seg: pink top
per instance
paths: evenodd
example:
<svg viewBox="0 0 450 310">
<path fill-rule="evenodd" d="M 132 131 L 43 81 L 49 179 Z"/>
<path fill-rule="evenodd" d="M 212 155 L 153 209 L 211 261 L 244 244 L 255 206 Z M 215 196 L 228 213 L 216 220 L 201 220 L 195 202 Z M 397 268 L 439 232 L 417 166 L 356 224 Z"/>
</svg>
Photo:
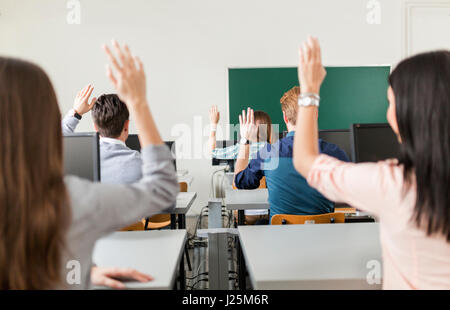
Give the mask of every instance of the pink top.
<svg viewBox="0 0 450 310">
<path fill-rule="evenodd" d="M 403 167 L 397 165 L 395 160 L 389 160 L 376 163 L 366 163 L 360 164 L 346 163 L 322 154 L 314 162 L 307 179 L 309 184 L 315 188 L 332 201 L 343 202 L 377 216 L 380 223 L 380 237 L 383 261 L 383 289 L 450 289 L 450 245 L 442 234 L 438 235 L 427 236 L 424 229 L 419 229 L 412 218 L 416 195 L 414 185 L 402 198 L 403 182 Z"/>
</svg>

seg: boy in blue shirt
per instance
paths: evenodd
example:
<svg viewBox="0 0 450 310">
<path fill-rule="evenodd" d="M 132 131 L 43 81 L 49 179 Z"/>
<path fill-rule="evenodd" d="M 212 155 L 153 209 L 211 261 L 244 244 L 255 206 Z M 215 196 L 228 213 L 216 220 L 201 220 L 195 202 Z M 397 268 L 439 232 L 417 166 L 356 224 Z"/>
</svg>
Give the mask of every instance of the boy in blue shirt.
<svg viewBox="0 0 450 310">
<path fill-rule="evenodd" d="M 239 189 L 257 189 L 261 179 L 265 176 L 269 194 L 270 216 L 281 214 L 310 215 L 334 212 L 334 203 L 326 198 L 317 191 L 308 185 L 306 180 L 294 168 L 292 159 L 293 153 L 293 143 L 298 107 L 298 97 L 301 89 L 297 86 L 285 93 L 280 101 L 284 119 L 289 133 L 282 139 L 273 144 L 268 144 L 258 152 L 255 159 L 248 161 L 249 147 L 248 140 L 258 131 L 253 119 L 253 110 L 248 109 L 247 118 L 244 110 L 240 117 L 241 129 L 241 137 L 239 154 L 235 166 L 235 186 Z M 334 157 L 344 161 L 349 161 L 347 154 L 336 145 L 319 139 L 318 143 L 320 152 Z"/>
</svg>

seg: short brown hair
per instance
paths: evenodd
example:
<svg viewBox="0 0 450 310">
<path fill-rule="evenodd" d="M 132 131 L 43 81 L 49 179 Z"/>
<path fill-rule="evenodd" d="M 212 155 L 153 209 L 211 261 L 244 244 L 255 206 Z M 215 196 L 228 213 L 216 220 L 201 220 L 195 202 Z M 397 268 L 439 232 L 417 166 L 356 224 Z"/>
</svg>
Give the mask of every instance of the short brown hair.
<svg viewBox="0 0 450 310">
<path fill-rule="evenodd" d="M 285 93 L 284 94 L 280 100 L 281 106 L 282 111 L 284 112 L 288 121 L 294 125 L 296 124 L 298 108 L 298 97 L 300 94 L 300 88 L 299 86 L 295 86 Z"/>
<path fill-rule="evenodd" d="M 101 136 L 105 137 L 116 138 L 120 136 L 124 127 L 125 123 L 129 118 L 129 112 L 124 102 L 122 102 L 116 94 L 104 94 L 98 98 L 92 110 L 92 116 L 94 121 Z"/>
</svg>

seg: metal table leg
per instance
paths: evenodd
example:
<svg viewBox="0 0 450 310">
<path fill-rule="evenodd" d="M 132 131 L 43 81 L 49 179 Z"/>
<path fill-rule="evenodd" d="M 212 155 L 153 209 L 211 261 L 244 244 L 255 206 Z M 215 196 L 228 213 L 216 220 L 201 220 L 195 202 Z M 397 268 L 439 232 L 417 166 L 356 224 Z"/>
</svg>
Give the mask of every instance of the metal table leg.
<svg viewBox="0 0 450 310">
<path fill-rule="evenodd" d="M 170 225 L 170 229 L 172 230 L 176 229 L 176 214 L 171 214 L 170 217 L 171 221 Z"/>
<path fill-rule="evenodd" d="M 246 270 L 245 261 L 242 250 L 239 238 L 240 237 L 236 236 L 237 240 L 236 245 L 237 243 L 238 263 L 238 273 L 239 289 L 242 290 L 246 290 Z"/>
</svg>

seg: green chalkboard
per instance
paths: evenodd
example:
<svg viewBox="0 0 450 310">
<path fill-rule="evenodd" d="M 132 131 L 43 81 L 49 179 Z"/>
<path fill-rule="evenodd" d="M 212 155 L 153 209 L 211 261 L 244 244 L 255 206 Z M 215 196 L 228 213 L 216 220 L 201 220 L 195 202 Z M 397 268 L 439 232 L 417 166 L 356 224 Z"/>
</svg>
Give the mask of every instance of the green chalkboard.
<svg viewBox="0 0 450 310">
<path fill-rule="evenodd" d="M 360 67 L 326 67 L 327 75 L 321 89 L 321 104 L 319 110 L 319 129 L 348 129 L 352 123 L 386 123 L 386 112 L 388 105 L 386 93 L 388 85 L 389 66 L 362 66 Z M 239 124 L 238 117 L 240 112 L 248 107 L 267 112 L 271 117 L 273 124 L 279 124 L 281 131 L 286 129 L 281 112 L 280 99 L 284 93 L 294 86 L 298 85 L 297 68 L 231 68 L 228 73 L 229 79 L 229 108 L 230 124 Z"/>
</svg>

